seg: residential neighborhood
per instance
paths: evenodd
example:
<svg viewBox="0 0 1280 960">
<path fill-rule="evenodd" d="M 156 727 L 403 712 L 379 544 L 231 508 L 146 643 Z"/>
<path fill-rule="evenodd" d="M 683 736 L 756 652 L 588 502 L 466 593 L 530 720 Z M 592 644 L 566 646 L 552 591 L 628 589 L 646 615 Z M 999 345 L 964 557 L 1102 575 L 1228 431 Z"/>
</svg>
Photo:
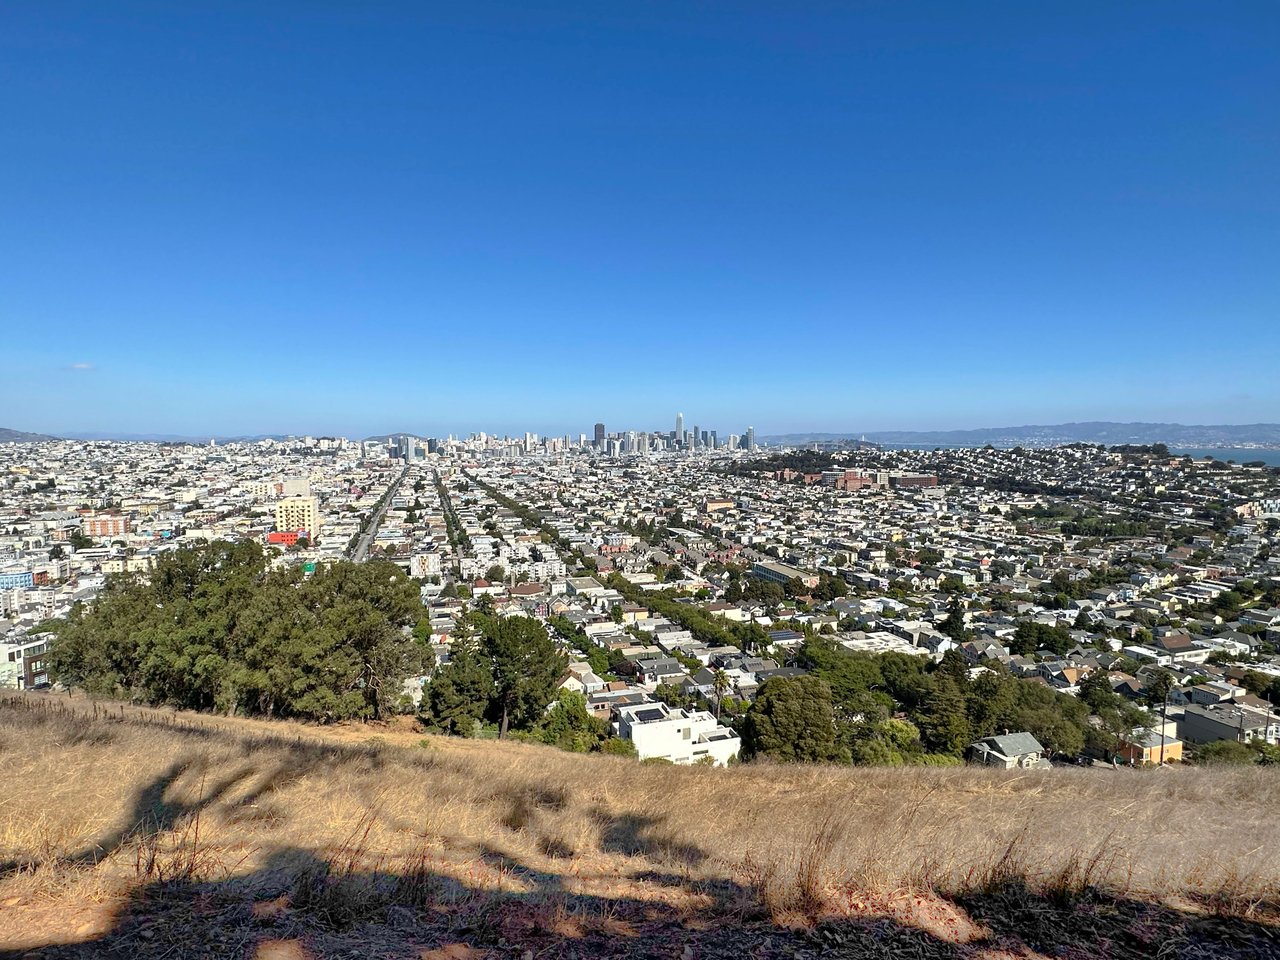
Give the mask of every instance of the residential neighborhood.
<svg viewBox="0 0 1280 960">
<path fill-rule="evenodd" d="M 94 600 L 110 576 L 146 577 L 157 557 L 190 544 L 256 540 L 278 566 L 314 569 L 345 558 L 393 562 L 417 582 L 422 608 L 416 635 L 431 648 L 434 670 L 405 682 L 405 709 L 423 710 L 423 695 L 473 615 L 534 618 L 548 630 L 568 663 L 558 684 L 644 759 L 725 764 L 738 759 L 760 691 L 815 677 L 834 687 L 833 716 L 879 743 L 893 722 L 911 727 L 907 757 L 948 754 L 976 763 L 1039 769 L 1055 762 L 1157 765 L 1184 761 L 1213 743 L 1280 744 L 1280 479 L 1271 467 L 1177 456 L 1161 448 L 1123 449 L 1081 444 L 1048 448 L 920 450 L 761 448 L 750 431 L 721 443 L 711 431 L 543 438 L 296 438 L 200 444 L 69 441 L 0 444 L 0 684 L 35 689 L 54 682 L 44 665 L 51 623 Z M 904 664 L 923 678 L 952 673 L 975 704 L 985 674 L 1072 718 L 1077 730 L 988 730 L 970 705 L 963 744 L 930 732 L 927 707 L 885 680 L 846 695 L 835 676 L 852 664 Z M 839 749 L 853 757 L 877 755 L 857 738 Z"/>
</svg>

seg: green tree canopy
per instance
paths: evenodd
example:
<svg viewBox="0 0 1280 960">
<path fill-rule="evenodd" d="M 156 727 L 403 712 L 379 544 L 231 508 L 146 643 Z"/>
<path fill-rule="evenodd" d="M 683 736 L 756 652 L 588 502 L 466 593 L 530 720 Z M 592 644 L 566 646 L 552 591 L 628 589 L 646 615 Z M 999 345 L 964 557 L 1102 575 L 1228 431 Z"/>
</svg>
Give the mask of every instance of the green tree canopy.
<svg viewBox="0 0 1280 960">
<path fill-rule="evenodd" d="M 948 674 L 938 674 L 932 689 L 926 696 L 914 716 L 922 741 L 929 751 L 960 756 L 972 739 L 972 728 L 967 713 L 966 698 L 959 682 Z"/>
<path fill-rule="evenodd" d="M 504 737 L 513 722 L 519 726 L 531 726 L 540 719 L 547 705 L 554 697 L 556 685 L 567 665 L 567 658 L 560 654 L 544 628 L 538 621 L 528 617 L 504 617 L 493 620 L 486 631 L 487 648 L 494 664 L 495 696 L 494 710 L 499 720 L 500 737 Z"/>
<path fill-rule="evenodd" d="M 487 712 L 494 695 L 493 665 L 491 660 L 476 639 L 463 632 L 452 641 L 449 662 L 439 669 L 425 688 L 422 704 L 423 717 L 426 722 L 444 732 L 456 735 L 470 736 Z"/>
<path fill-rule="evenodd" d="M 1029 655 L 1041 649 L 1047 649 L 1059 654 L 1064 654 L 1073 647 L 1069 629 L 1060 624 L 1050 625 L 1032 621 L 1024 621 L 1018 625 L 1009 646 L 1010 652 L 1021 655 Z"/>
<path fill-rule="evenodd" d="M 948 615 L 939 625 L 939 631 L 950 638 L 958 644 L 970 639 L 970 634 L 965 621 L 965 608 L 963 603 L 958 597 L 953 595 L 948 604 Z"/>
<path fill-rule="evenodd" d="M 837 740 L 830 685 L 819 677 L 803 676 L 794 678 L 774 677 L 766 680 L 743 722 L 743 753 L 745 758 L 765 757 L 792 762 L 820 762 L 849 760 Z"/>
<path fill-rule="evenodd" d="M 541 725 L 540 736 L 543 741 L 569 751 L 582 753 L 600 749 L 602 742 L 608 738 L 609 728 L 607 722 L 594 716 L 588 711 L 586 697 L 577 691 L 566 690 L 561 692 L 558 699 L 547 713 Z"/>
<path fill-rule="evenodd" d="M 1169 671 L 1162 668 L 1152 672 L 1144 681 L 1144 697 L 1149 704 L 1159 706 L 1165 702 L 1174 685 L 1174 677 Z"/>
<path fill-rule="evenodd" d="M 1203 745 L 1196 749 L 1194 759 L 1196 763 L 1204 765 L 1241 765 L 1255 763 L 1259 757 L 1259 752 L 1248 745 L 1234 741 L 1218 741 Z"/>
<path fill-rule="evenodd" d="M 404 629 L 417 622 L 421 609 L 415 584 L 395 564 L 341 562 L 323 566 L 311 577 L 292 566 L 267 572 L 265 557 L 257 543 L 219 541 L 162 554 L 148 577 L 113 576 L 92 606 L 75 608 L 50 651 L 50 667 L 58 681 L 96 693 L 183 707 L 324 720 L 381 716 L 399 700 L 402 681 L 427 669 L 431 653 Z"/>
</svg>

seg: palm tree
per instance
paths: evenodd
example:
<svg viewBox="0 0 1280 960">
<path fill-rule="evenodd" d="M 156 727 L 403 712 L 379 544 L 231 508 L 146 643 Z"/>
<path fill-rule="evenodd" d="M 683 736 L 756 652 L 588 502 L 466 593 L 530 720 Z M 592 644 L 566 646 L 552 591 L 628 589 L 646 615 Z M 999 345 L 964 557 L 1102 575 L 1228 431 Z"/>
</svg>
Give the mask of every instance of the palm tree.
<svg viewBox="0 0 1280 960">
<path fill-rule="evenodd" d="M 716 710 L 715 714 L 718 721 L 720 717 L 721 701 L 730 688 L 730 680 L 726 672 L 722 669 L 716 669 L 713 679 L 713 686 L 716 697 Z"/>
</svg>

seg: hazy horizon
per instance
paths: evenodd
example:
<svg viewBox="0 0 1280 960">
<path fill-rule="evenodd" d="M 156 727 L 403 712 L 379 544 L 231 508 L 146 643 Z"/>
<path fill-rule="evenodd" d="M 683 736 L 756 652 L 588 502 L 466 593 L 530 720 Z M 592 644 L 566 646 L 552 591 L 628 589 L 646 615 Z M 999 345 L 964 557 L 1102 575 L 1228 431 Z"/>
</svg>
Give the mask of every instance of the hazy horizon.
<svg viewBox="0 0 1280 960">
<path fill-rule="evenodd" d="M 247 432 L 216 430 L 194 433 L 141 430 L 94 431 L 73 429 L 60 432 L 28 430 L 21 426 L 0 425 L 4 428 L 34 433 L 45 433 L 67 439 L 153 439 L 160 440 L 247 439 L 289 436 L 344 436 L 351 440 L 402 435 L 443 438 L 447 436 L 463 437 L 480 433 L 497 436 L 518 436 L 528 432 L 548 437 L 591 435 L 593 423 L 580 428 L 502 431 L 479 427 L 432 430 L 398 428 L 390 430 L 362 430 L 347 432 L 326 429 L 292 430 L 259 430 Z M 1053 424 L 1011 423 L 949 429 L 902 430 L 894 428 L 875 429 L 815 430 L 802 429 L 774 430 L 756 427 L 757 438 L 800 436 L 855 439 L 861 435 L 880 437 L 897 434 L 927 436 L 954 433 L 995 433 L 1007 431 L 1093 425 L 1126 426 L 1149 428 L 1168 427 L 1187 429 L 1246 429 L 1252 427 L 1272 428 L 1280 432 L 1280 424 L 1263 423 L 1215 424 L 1184 424 L 1154 421 L 1065 421 Z M 619 424 L 605 424 L 607 433 L 638 432 L 664 432 L 660 425 Z M 697 423 L 701 430 L 717 430 L 722 442 L 732 433 L 742 433 L 746 425 L 725 429 L 714 424 Z M 692 429 L 696 424 L 686 417 L 686 429 Z"/>
</svg>

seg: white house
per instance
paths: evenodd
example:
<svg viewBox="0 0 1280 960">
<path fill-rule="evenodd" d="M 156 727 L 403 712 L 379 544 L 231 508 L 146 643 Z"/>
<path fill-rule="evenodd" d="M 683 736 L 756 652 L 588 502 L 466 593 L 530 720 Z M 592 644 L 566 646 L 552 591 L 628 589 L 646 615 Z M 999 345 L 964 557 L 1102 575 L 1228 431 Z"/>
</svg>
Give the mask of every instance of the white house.
<svg viewBox="0 0 1280 960">
<path fill-rule="evenodd" d="M 589 696 L 602 690 L 607 686 L 606 682 L 591 670 L 590 665 L 585 662 L 573 662 L 568 665 L 566 674 L 559 684 L 559 689 L 577 691 L 585 696 Z"/>
<path fill-rule="evenodd" d="M 710 756 L 715 764 L 722 766 L 738 755 L 741 741 L 735 732 L 720 725 L 710 713 L 703 711 L 688 711 L 659 702 L 620 706 L 616 711 L 614 725 L 618 736 L 633 742 L 641 759 L 664 758 L 678 764 L 691 764 Z"/>
</svg>

